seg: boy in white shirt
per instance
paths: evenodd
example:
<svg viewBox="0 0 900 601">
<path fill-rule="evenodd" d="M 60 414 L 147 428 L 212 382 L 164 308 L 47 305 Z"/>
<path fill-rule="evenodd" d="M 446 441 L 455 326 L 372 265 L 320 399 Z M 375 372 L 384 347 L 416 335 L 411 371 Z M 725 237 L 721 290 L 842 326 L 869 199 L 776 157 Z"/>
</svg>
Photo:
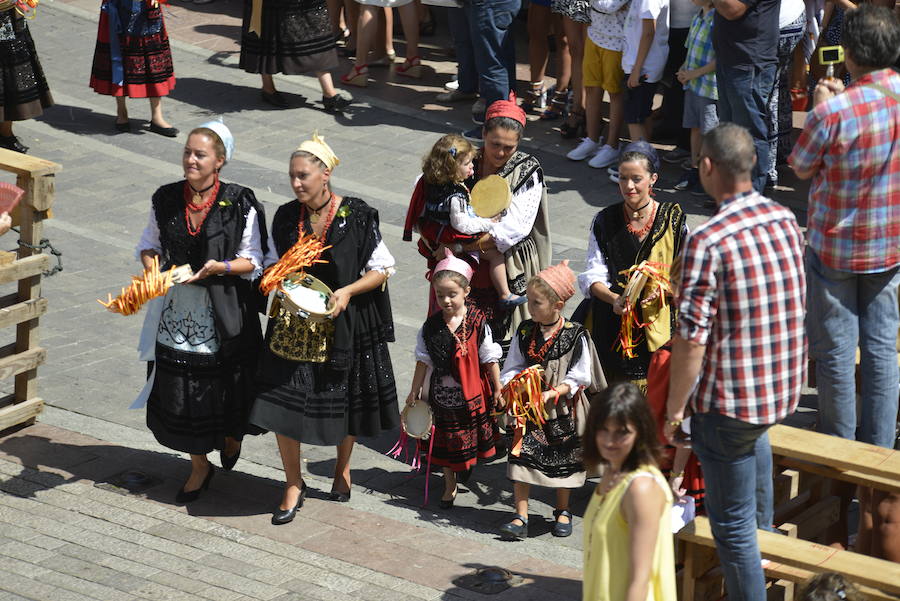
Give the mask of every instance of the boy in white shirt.
<svg viewBox="0 0 900 601">
<path fill-rule="evenodd" d="M 626 76 L 625 120 L 628 124 L 629 134 L 632 140 L 649 139 L 648 131 L 644 123 L 651 111 L 654 94 L 658 83 L 662 77 L 668 54 L 669 0 L 632 0 L 625 22 L 622 68 Z"/>
<path fill-rule="evenodd" d="M 583 81 L 586 92 L 585 106 L 587 135 L 576 148 L 566 155 L 570 160 L 582 160 L 591 156 L 588 164 L 595 168 L 604 168 L 617 161 L 619 154 L 619 139 L 624 121 L 624 74 L 621 67 L 625 20 L 630 0 L 590 0 L 591 23 L 588 29 L 583 64 Z M 599 135 L 602 127 L 601 107 L 604 91 L 610 95 L 609 123 L 605 145 Z"/>
</svg>

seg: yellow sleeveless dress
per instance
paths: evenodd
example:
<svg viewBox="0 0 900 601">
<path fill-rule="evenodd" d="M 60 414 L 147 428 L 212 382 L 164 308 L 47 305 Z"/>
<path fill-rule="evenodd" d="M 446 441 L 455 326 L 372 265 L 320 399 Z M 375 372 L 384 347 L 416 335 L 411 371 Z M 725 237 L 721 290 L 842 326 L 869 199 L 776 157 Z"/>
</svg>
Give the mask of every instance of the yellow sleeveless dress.
<svg viewBox="0 0 900 601">
<path fill-rule="evenodd" d="M 629 576 L 631 572 L 629 556 L 630 528 L 620 509 L 621 501 L 628 487 L 635 477 L 653 477 L 665 491 L 667 504 L 659 522 L 659 533 L 652 563 L 648 590 L 647 601 L 675 601 L 677 587 L 675 578 L 673 536 L 671 532 L 671 514 L 668 510 L 672 503 L 672 493 L 665 479 L 655 466 L 645 465 L 627 475 L 604 496 L 593 493 L 584 517 L 583 536 L 583 601 L 623 601 L 626 597 Z"/>
</svg>

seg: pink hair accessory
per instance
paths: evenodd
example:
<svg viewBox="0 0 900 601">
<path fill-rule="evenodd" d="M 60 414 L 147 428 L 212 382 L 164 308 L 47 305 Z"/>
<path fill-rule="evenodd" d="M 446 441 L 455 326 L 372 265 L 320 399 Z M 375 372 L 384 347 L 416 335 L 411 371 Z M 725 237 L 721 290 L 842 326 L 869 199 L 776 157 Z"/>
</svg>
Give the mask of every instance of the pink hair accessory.
<svg viewBox="0 0 900 601">
<path fill-rule="evenodd" d="M 473 273 L 472 267 L 465 261 L 456 257 L 448 248 L 444 247 L 445 258 L 438 262 L 432 273 L 434 274 L 445 270 L 454 271 L 464 276 L 467 280 L 471 280 Z"/>
<path fill-rule="evenodd" d="M 574 296 L 576 277 L 574 273 L 568 266 L 570 260 L 566 259 L 559 264 L 547 268 L 538 273 L 538 277 L 544 280 L 556 293 L 563 302 Z"/>
</svg>

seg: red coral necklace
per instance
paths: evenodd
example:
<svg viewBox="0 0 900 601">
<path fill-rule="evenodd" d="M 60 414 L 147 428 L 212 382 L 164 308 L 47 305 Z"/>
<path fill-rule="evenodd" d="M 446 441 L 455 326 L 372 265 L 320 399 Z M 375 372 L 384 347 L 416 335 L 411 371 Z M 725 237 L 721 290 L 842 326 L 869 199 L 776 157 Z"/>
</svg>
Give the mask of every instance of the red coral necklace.
<svg viewBox="0 0 900 601">
<path fill-rule="evenodd" d="M 546 353 L 552 345 L 562 328 L 564 320 L 561 315 L 556 326 L 544 343 L 536 352 L 535 349 L 537 337 L 540 330 L 540 326 L 536 321 L 528 350 L 528 358 L 532 361 L 542 363 Z"/>
<path fill-rule="evenodd" d="M 217 197 L 220 185 L 218 176 L 216 173 L 213 184 L 201 190 L 195 190 L 186 180 L 184 185 L 185 215 L 185 221 L 189 235 L 193 236 L 197 236 L 200 232 L 211 207 Z M 192 224 L 190 217 L 191 213 L 201 213 L 200 221 L 195 228 Z M 201 204 L 202 195 L 211 190 L 207 200 Z"/>
</svg>

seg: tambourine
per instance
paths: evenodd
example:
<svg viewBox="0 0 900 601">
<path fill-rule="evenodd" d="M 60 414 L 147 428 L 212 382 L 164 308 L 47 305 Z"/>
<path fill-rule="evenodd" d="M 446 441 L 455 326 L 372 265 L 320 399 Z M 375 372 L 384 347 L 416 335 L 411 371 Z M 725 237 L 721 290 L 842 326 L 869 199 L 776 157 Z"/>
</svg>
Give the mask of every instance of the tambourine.
<svg viewBox="0 0 900 601">
<path fill-rule="evenodd" d="M 632 273 L 625 287 L 623 294 L 631 305 L 635 306 L 647 282 L 648 278 L 647 274 L 641 270 L 635 270 Z"/>
<path fill-rule="evenodd" d="M 427 439 L 431 433 L 433 421 L 433 416 L 430 407 L 427 402 L 420 400 L 414 405 L 407 405 L 401 413 L 401 425 L 403 429 L 409 437 L 421 440 Z"/>
<path fill-rule="evenodd" d="M 333 291 L 323 282 L 314 276 L 304 273 L 296 273 L 287 277 L 277 285 L 276 294 L 285 310 L 299 317 L 313 321 L 324 321 L 331 318 L 334 308 Z"/>
<path fill-rule="evenodd" d="M 475 213 L 481 218 L 492 218 L 500 214 L 510 206 L 512 194 L 508 181 L 497 175 L 490 175 L 476 183 L 470 193 L 470 203 Z"/>
</svg>

